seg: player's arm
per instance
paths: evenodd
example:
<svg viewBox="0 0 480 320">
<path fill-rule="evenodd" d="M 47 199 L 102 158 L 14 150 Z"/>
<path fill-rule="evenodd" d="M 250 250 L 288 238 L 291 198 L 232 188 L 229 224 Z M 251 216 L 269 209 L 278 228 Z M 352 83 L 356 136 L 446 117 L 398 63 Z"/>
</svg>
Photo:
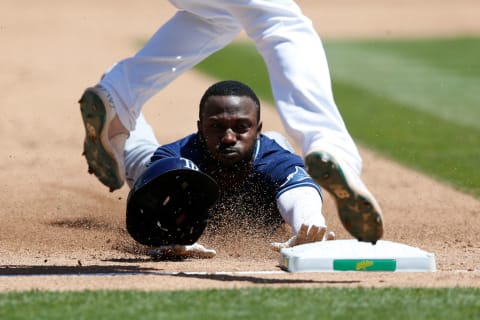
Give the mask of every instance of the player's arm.
<svg viewBox="0 0 480 320">
<path fill-rule="evenodd" d="M 296 166 L 288 176 L 282 185 L 277 195 L 277 207 L 285 222 L 291 226 L 295 235 L 286 242 L 278 243 L 273 243 L 272 247 L 276 250 L 305 243 L 314 242 L 334 238 L 333 232 L 326 234 L 326 226 L 325 219 L 322 212 L 322 202 L 321 191 L 302 166 Z"/>
<path fill-rule="evenodd" d="M 277 206 L 280 213 L 285 222 L 290 225 L 295 235 L 298 234 L 302 225 L 314 225 L 321 228 L 325 228 L 326 226 L 324 217 L 322 213 L 322 199 L 317 189 L 310 186 L 303 186 L 299 187 L 293 188 L 282 193 L 277 199 Z"/>
<path fill-rule="evenodd" d="M 285 242 L 275 242 L 271 244 L 273 249 L 278 251 L 282 249 L 306 243 L 334 239 L 335 236 L 333 232 L 326 233 L 325 219 L 322 213 L 322 199 L 317 189 L 309 186 L 304 186 L 287 190 L 278 197 L 277 201 L 277 205 L 280 213 L 284 219 L 292 228 L 295 235 Z"/>
</svg>

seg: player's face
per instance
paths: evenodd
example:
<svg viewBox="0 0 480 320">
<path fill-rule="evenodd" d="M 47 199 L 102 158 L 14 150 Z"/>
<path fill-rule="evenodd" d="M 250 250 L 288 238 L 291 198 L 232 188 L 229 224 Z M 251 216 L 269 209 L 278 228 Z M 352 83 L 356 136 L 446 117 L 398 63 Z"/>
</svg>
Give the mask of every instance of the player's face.
<svg viewBox="0 0 480 320">
<path fill-rule="evenodd" d="M 252 156 L 256 141 L 259 136 L 261 128 L 261 124 L 258 120 L 257 113 L 258 107 L 252 99 L 246 96 L 211 96 L 206 101 L 198 122 L 198 129 L 204 139 L 209 152 L 214 159 L 226 166 L 232 166 L 243 161 L 250 161 Z"/>
</svg>

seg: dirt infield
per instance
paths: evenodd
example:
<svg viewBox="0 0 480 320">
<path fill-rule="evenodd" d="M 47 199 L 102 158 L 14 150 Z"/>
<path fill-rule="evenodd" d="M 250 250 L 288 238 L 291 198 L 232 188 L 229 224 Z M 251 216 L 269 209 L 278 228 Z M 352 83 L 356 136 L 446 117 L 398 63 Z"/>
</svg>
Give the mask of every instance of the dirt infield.
<svg viewBox="0 0 480 320">
<path fill-rule="evenodd" d="M 228 234 L 221 238 L 205 238 L 203 242 L 216 247 L 219 257 L 206 261 L 154 262 L 147 258 L 124 231 L 124 216 L 127 187 L 112 194 L 89 174 L 82 153 L 83 130 L 77 101 L 84 88 L 96 82 L 104 70 L 115 61 L 135 53 L 140 40 L 148 38 L 175 10 L 165 1 L 137 1 L 125 0 L 96 2 L 91 0 L 72 2 L 59 1 L 5 0 L 0 5 L 0 67 L 1 142 L 0 173 L 0 291 L 37 289 L 48 290 L 115 289 L 167 290 L 215 288 L 237 288 L 249 286 L 373 286 L 480 286 L 480 238 L 479 231 L 480 201 L 396 164 L 363 148 L 364 178 L 383 207 L 386 222 L 385 239 L 420 247 L 436 254 L 438 272 L 427 274 L 358 273 L 322 274 L 286 274 L 277 267 L 277 255 L 268 248 L 269 238 L 248 239 L 241 234 Z M 480 35 L 480 21 L 474 12 L 480 12 L 480 2 L 475 0 L 441 1 L 390 1 L 370 0 L 360 2 L 351 0 L 333 1 L 299 1 L 306 14 L 312 18 L 322 37 L 396 37 L 442 35 Z M 198 100 L 212 80 L 190 71 L 149 102 L 145 109 L 146 116 L 154 127 L 161 143 L 175 139 L 195 130 Z M 330 228 L 336 231 L 339 238 L 350 238 L 340 225 L 331 200 L 326 198 L 325 213 Z M 273 108 L 263 108 L 264 130 L 282 130 L 280 122 Z"/>
</svg>

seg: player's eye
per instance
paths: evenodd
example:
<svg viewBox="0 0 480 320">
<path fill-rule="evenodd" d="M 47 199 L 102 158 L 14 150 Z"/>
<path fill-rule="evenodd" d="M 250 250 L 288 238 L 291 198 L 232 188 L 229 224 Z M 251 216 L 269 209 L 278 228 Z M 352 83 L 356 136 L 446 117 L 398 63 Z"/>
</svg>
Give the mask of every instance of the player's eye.
<svg viewBox="0 0 480 320">
<path fill-rule="evenodd" d="M 244 133 L 248 132 L 248 130 L 252 127 L 247 123 L 241 123 L 236 126 L 235 131 L 239 133 Z"/>
<path fill-rule="evenodd" d="M 209 128 L 214 129 L 221 129 L 222 126 L 217 122 L 210 122 L 208 125 Z"/>
</svg>

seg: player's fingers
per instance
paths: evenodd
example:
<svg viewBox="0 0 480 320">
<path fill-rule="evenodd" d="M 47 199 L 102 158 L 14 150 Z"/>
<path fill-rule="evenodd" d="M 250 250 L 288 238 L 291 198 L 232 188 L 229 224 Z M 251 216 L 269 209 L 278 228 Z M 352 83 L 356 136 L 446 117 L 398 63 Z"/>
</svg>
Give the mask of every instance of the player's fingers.
<svg viewBox="0 0 480 320">
<path fill-rule="evenodd" d="M 308 231 L 307 236 L 305 240 L 307 241 L 304 241 L 308 243 L 310 242 L 314 242 L 317 236 L 318 230 L 319 232 L 319 227 L 315 225 L 311 225 Z"/>
<path fill-rule="evenodd" d="M 309 226 L 305 224 L 302 224 L 298 233 L 296 237 L 296 240 L 297 244 L 304 243 L 307 237 L 307 233 L 308 233 Z"/>
<path fill-rule="evenodd" d="M 312 241 L 312 242 L 321 241 L 322 241 L 326 232 L 326 228 L 324 227 L 320 227 L 322 228 L 318 228 L 318 229 L 313 240 Z"/>
</svg>

